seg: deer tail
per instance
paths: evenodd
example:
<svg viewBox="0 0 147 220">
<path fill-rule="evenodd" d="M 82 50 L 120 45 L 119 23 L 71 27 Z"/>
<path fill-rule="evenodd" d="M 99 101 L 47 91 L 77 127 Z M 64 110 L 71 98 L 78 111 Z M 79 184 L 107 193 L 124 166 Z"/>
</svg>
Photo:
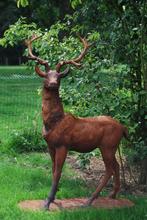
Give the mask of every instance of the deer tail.
<svg viewBox="0 0 147 220">
<path fill-rule="evenodd" d="M 120 147 L 118 147 L 118 152 L 120 160 L 120 164 L 122 172 L 122 176 L 124 189 L 128 188 L 127 187 L 125 175 L 125 171 L 122 157 Z"/>
</svg>

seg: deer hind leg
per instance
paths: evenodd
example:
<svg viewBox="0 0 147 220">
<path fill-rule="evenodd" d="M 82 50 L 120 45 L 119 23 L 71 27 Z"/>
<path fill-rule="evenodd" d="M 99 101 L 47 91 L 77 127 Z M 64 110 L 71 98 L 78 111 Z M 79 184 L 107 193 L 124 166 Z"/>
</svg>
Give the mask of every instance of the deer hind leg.
<svg viewBox="0 0 147 220">
<path fill-rule="evenodd" d="M 112 192 L 110 193 L 109 198 L 111 198 L 115 199 L 118 192 L 119 192 L 120 188 L 120 175 L 119 171 L 120 171 L 119 165 L 116 159 L 116 158 L 115 156 L 113 165 L 114 175 L 113 173 L 114 179 L 114 187 Z"/>
<path fill-rule="evenodd" d="M 99 194 L 101 191 L 106 185 L 113 174 L 114 172 L 113 166 L 115 154 L 114 149 L 112 149 L 104 147 L 104 148 L 99 149 L 101 150 L 101 151 L 105 166 L 105 175 L 102 177 L 98 186 L 96 189 L 96 191 L 92 194 L 91 198 L 87 201 L 86 206 L 89 205 L 91 205 L 94 200 L 99 196 Z"/>
<path fill-rule="evenodd" d="M 61 176 L 62 169 L 67 155 L 67 148 L 63 146 L 56 148 L 55 159 L 55 165 L 52 184 L 51 190 L 48 196 L 47 200 L 45 204 L 45 208 L 48 209 L 50 205 L 50 203 L 54 201 L 58 186 L 59 181 Z"/>
</svg>

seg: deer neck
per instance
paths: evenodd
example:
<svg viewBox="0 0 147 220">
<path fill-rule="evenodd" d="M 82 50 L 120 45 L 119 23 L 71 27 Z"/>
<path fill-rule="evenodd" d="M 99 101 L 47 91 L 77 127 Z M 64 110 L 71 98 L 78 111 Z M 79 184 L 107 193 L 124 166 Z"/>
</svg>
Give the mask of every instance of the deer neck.
<svg viewBox="0 0 147 220">
<path fill-rule="evenodd" d="M 59 90 L 48 90 L 45 88 L 43 88 L 42 108 L 42 114 L 44 126 L 46 131 L 48 131 L 55 127 L 55 126 L 64 116 L 64 112 L 62 102 L 60 97 L 59 96 Z"/>
</svg>

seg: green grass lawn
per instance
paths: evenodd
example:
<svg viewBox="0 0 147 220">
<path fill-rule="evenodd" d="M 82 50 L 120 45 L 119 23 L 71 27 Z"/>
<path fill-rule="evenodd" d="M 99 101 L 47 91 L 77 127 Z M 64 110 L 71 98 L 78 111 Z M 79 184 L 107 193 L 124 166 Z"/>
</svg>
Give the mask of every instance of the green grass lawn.
<svg viewBox="0 0 147 220">
<path fill-rule="evenodd" d="M 38 126 L 41 132 L 41 97 L 38 93 L 38 89 L 42 87 L 41 79 L 35 75 L 30 74 L 33 70 L 29 69 L 24 66 L 17 66 L 5 67 L 1 66 L 0 69 L 0 123 L 1 121 L 0 130 L 0 141 L 3 142 L 10 137 L 11 133 L 13 133 L 13 130 L 18 130 L 33 127 L 34 122 Z"/>
<path fill-rule="evenodd" d="M 18 74 L 26 74 L 26 71 L 29 75 L 32 71 L 32 69 L 25 66 L 0 66 L 0 74 L 2 74 L 3 75 L 4 74 L 6 75 L 15 74 L 13 73 Z"/>
<path fill-rule="evenodd" d="M 103 220 L 143 220 L 147 219 L 147 198 L 140 198 L 128 196 L 135 204 L 135 206 L 131 208 L 115 209 L 109 210 L 105 209 L 101 209 L 87 208 L 68 211 L 49 212 L 43 211 L 24 211 L 19 209 L 18 204 L 19 201 L 31 199 L 42 199 L 46 198 L 49 189 L 51 185 L 51 166 L 49 157 L 47 154 L 34 153 L 30 154 L 25 154 L 19 155 L 15 157 L 2 154 L 0 156 L 1 157 L 0 164 L 0 220 L 43 220 L 47 219 L 52 220 L 63 220 L 68 219 L 73 220 L 77 219 L 82 220 L 92 220 L 96 219 Z M 64 168 L 62 178 L 60 184 L 60 189 L 57 193 L 57 198 L 64 198 L 85 197 L 89 196 L 94 189 L 88 189 L 83 181 L 77 178 L 76 174 L 67 164 Z"/>
</svg>

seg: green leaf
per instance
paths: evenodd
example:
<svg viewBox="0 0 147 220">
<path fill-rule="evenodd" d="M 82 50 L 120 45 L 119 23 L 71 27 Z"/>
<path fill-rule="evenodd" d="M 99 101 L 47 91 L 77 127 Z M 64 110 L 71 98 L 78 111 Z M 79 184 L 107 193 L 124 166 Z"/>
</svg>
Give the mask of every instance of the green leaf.
<svg viewBox="0 0 147 220">
<path fill-rule="evenodd" d="M 20 0 L 17 0 L 17 6 L 19 9 L 20 5 Z"/>
<path fill-rule="evenodd" d="M 28 0 L 17 0 L 17 5 L 18 9 L 20 6 L 25 7 L 29 5 L 29 4 Z"/>
<path fill-rule="evenodd" d="M 4 38 L 0 39 L 0 45 L 3 47 L 7 46 L 6 45 L 6 40 L 7 39 Z"/>
<path fill-rule="evenodd" d="M 74 10 L 79 4 L 82 4 L 82 0 L 70 0 L 71 6 Z"/>
</svg>

